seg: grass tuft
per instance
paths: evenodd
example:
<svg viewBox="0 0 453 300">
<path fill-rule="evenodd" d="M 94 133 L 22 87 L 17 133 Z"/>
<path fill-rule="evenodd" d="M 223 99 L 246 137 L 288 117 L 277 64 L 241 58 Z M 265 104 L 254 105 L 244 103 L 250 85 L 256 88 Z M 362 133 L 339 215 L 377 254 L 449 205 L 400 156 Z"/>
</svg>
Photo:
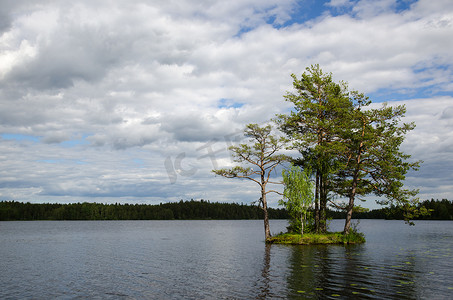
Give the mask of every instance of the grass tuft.
<svg viewBox="0 0 453 300">
<path fill-rule="evenodd" d="M 323 234 L 319 234 L 307 233 L 302 236 L 300 234 L 288 233 L 282 233 L 273 237 L 269 238 L 265 243 L 274 244 L 303 245 L 331 244 L 358 244 L 366 242 L 363 233 L 351 232 L 345 236 L 342 232 L 330 232 Z"/>
</svg>

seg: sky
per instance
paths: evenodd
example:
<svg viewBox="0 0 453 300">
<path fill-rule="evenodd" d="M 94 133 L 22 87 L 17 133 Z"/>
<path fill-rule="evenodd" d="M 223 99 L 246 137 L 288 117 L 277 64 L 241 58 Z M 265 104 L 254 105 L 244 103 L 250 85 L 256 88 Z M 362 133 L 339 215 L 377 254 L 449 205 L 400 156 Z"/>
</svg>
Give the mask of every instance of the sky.
<svg viewBox="0 0 453 300">
<path fill-rule="evenodd" d="M 332 72 L 335 81 L 347 81 L 350 88 L 365 93 L 377 106 L 406 104 L 407 112 L 404 122 L 415 122 L 417 127 L 408 135 L 401 149 L 412 156 L 411 160 L 423 160 L 420 171 L 407 173 L 406 187 L 420 189 L 420 199 L 453 199 L 453 30 L 453 0 L 329 0 L 249 0 L 227 1 L 205 0 L 107 1 L 0 1 L 0 199 L 36 203 L 67 203 L 82 202 L 155 204 L 183 200 L 202 199 L 218 202 L 250 203 L 259 199 L 259 186 L 250 181 L 217 177 L 210 170 L 234 165 L 227 147 L 245 141 L 241 133 L 247 123 L 263 124 L 279 113 L 289 112 L 291 105 L 282 97 L 293 89 L 291 74 L 301 75 L 308 66 L 318 63 L 325 72 Z M 279 196 L 270 196 L 270 206 L 277 207 Z"/>
</svg>

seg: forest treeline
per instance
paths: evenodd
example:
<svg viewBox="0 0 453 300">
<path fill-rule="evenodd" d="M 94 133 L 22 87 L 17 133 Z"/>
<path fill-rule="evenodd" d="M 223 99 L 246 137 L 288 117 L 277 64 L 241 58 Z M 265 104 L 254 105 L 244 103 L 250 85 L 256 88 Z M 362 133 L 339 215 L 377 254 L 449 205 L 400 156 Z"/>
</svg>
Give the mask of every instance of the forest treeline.
<svg viewBox="0 0 453 300">
<path fill-rule="evenodd" d="M 448 199 L 436 200 L 432 199 L 430 200 L 426 200 L 418 204 L 418 208 L 425 208 L 429 211 L 429 215 L 422 215 L 414 218 L 414 220 L 453 220 L 453 201 L 447 200 Z M 389 207 L 385 207 L 368 211 L 358 212 L 354 212 L 354 219 L 385 219 L 404 220 L 404 210 L 400 207 L 391 206 Z M 328 211 L 328 216 L 335 219 L 338 218 L 344 218 L 346 213 L 342 211 Z"/>
<path fill-rule="evenodd" d="M 162 220 L 225 219 L 262 219 L 263 210 L 256 206 L 233 203 L 220 203 L 203 200 L 199 201 L 191 200 L 164 204 L 155 205 L 141 204 L 109 204 L 91 203 L 55 204 L 47 203 L 43 204 L 25 203 L 13 201 L 0 201 L 0 221 L 21 220 Z M 453 220 L 453 201 L 445 199 L 439 200 L 430 199 L 420 203 L 418 207 L 424 207 L 430 211 L 430 215 L 420 217 L 417 219 L 432 220 Z M 403 219 L 403 210 L 396 207 L 385 207 L 380 209 L 371 210 L 366 212 L 354 212 L 354 219 Z M 271 219 L 289 219 L 288 212 L 284 209 L 269 208 L 269 215 Z M 327 217 L 335 219 L 344 219 L 345 211 L 337 211 L 327 210 Z"/>
<path fill-rule="evenodd" d="M 177 220 L 210 219 L 224 220 L 233 219 L 263 219 L 263 210 L 256 206 L 233 203 L 213 203 L 204 200 L 198 201 L 181 201 L 180 202 L 168 203 L 164 203 L 156 205 L 140 204 L 108 204 L 92 203 L 52 204 L 48 203 L 44 204 L 26 203 L 11 201 L 4 201 L 0 202 L 0 221 L 21 220 Z M 287 219 L 288 215 L 285 209 L 277 209 L 269 208 L 269 217 L 272 219 Z"/>
</svg>

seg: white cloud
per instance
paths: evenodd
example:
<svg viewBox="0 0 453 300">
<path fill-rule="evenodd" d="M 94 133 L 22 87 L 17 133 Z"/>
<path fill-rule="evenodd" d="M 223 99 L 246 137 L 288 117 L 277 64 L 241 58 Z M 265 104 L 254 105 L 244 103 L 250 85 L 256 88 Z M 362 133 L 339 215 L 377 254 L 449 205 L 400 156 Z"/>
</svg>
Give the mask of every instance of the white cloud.
<svg viewBox="0 0 453 300">
<path fill-rule="evenodd" d="M 424 0 L 413 3 L 404 10 L 397 11 L 395 1 L 329 1 L 323 7 L 327 10 L 301 24 L 295 23 L 297 7 L 303 10 L 309 2 L 260 0 L 234 1 L 157 1 L 152 4 L 138 0 L 121 3 L 113 1 L 79 2 L 42 1 L 38 4 L 25 1 L 4 6 L 4 17 L 0 23 L 0 134 L 19 134 L 35 137 L 37 142 L 9 138 L 0 139 L 0 199 L 32 200 L 90 201 L 95 198 L 104 201 L 163 201 L 194 197 L 220 201 L 250 202 L 256 198 L 249 183 L 213 177 L 210 171 L 215 165 L 207 153 L 209 144 L 215 152 L 218 166 L 229 161 L 226 142 L 249 122 L 262 123 L 291 107 L 282 99 L 285 92 L 291 89 L 291 72 L 300 75 L 309 64 L 319 63 L 324 70 L 333 72 L 335 79 L 349 81 L 350 87 L 368 93 L 382 93 L 390 99 L 413 98 L 421 91 L 426 99 L 407 100 L 408 114 L 419 125 L 406 141 L 415 158 L 426 160 L 421 171 L 408 179 L 409 184 L 422 187 L 422 195 L 448 195 L 450 175 L 445 173 L 453 164 L 448 155 L 451 144 L 451 93 L 453 89 L 452 64 L 453 6 L 450 1 Z M 182 164 L 184 170 L 197 170 L 192 176 L 182 176 L 175 166 L 175 158 L 182 153 L 186 154 Z M 438 186 L 432 175 L 439 166 L 444 167 L 437 177 Z M 168 157 L 173 171 L 164 164 Z M 171 176 L 176 176 L 176 183 L 170 184 Z M 336 9 L 335 15 L 326 9 Z"/>
<path fill-rule="evenodd" d="M 402 101 L 390 102 L 391 105 L 396 104 L 404 104 L 407 109 L 406 117 L 402 120 L 405 122 L 413 122 L 417 125 L 414 130 L 408 133 L 402 149 L 405 153 L 412 155 L 411 160 L 423 160 L 419 171 L 409 172 L 406 184 L 412 188 L 419 188 L 421 199 L 440 198 L 451 198 L 451 193 L 453 186 L 453 176 L 449 170 L 453 164 L 453 160 L 452 151 L 453 147 L 452 118 L 448 113 L 451 109 L 453 102 L 453 97 L 440 97 L 429 99 L 417 99 Z"/>
<path fill-rule="evenodd" d="M 361 0 L 356 3 L 353 7 L 353 12 L 361 18 L 368 18 L 378 16 L 386 13 L 393 12 L 396 5 L 396 0 Z"/>
</svg>

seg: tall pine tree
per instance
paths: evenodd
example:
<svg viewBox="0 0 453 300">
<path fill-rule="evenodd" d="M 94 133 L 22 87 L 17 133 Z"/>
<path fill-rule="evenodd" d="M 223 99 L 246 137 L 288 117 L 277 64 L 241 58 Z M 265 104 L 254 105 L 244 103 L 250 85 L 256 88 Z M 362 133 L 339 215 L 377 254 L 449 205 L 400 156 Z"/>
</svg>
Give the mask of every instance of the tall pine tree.
<svg viewBox="0 0 453 300">
<path fill-rule="evenodd" d="M 292 147 L 300 152 L 301 156 L 294 163 L 305 168 L 309 167 L 314 172 L 315 182 L 315 227 L 318 232 L 326 232 L 326 211 L 332 175 L 337 171 L 337 147 L 338 142 L 337 131 L 341 121 L 340 116 L 352 106 L 347 96 L 347 88 L 345 83 L 335 83 L 332 78 L 332 74 L 323 72 L 317 64 L 306 69 L 299 80 L 293 73 L 293 86 L 295 91 L 286 95 L 285 100 L 294 103 L 294 109 L 287 115 L 279 115 L 276 121 L 280 129 L 292 140 Z"/>
<path fill-rule="evenodd" d="M 415 128 L 415 123 L 404 123 L 400 122 L 406 111 L 405 106 L 401 105 L 395 107 L 384 105 L 379 108 L 366 108 L 371 102 L 364 95 L 354 91 L 351 95 L 350 100 L 354 107 L 342 116 L 343 126 L 339 128 L 338 132 L 341 143 L 341 149 L 338 153 L 340 164 L 339 170 L 335 175 L 334 192 L 348 199 L 348 203 L 344 207 L 347 213 L 344 229 L 345 234 L 349 232 L 356 197 L 365 196 L 371 194 L 378 196 L 384 196 L 386 200 L 382 201 L 382 204 L 391 204 L 405 208 L 405 219 L 409 220 L 413 215 L 418 213 L 414 208 L 417 203 L 415 196 L 419 191 L 404 188 L 403 181 L 407 172 L 412 169 L 418 170 L 420 162 L 407 162 L 411 156 L 402 152 L 400 148 L 407 132 Z"/>
<path fill-rule="evenodd" d="M 344 209 L 347 213 L 344 232 L 349 232 L 356 197 L 366 196 L 371 194 L 386 197 L 380 204 L 391 204 L 404 208 L 406 220 L 421 213 L 416 208 L 417 201 L 415 197 L 418 191 L 404 188 L 403 182 L 408 171 L 418 169 L 420 162 L 409 162 L 410 155 L 403 153 L 400 149 L 406 133 L 414 128 L 416 124 L 400 122 L 406 111 L 404 106 L 385 106 L 375 109 L 367 107 L 371 103 L 368 98 L 356 91 L 349 92 L 346 84 L 333 82 L 331 74 L 324 73 L 317 64 L 306 69 L 299 80 L 292 74 L 295 92 L 286 94 L 285 98 L 294 104 L 293 110 L 287 115 L 279 115 L 276 121 L 282 131 L 286 133 L 292 142 L 292 147 L 300 151 L 301 156 L 294 162 L 314 171 L 315 183 L 315 220 L 317 231 L 326 232 L 326 209 L 330 196 L 337 195 L 348 198 L 348 202 L 342 206 L 330 201 L 336 207 Z"/>
</svg>

